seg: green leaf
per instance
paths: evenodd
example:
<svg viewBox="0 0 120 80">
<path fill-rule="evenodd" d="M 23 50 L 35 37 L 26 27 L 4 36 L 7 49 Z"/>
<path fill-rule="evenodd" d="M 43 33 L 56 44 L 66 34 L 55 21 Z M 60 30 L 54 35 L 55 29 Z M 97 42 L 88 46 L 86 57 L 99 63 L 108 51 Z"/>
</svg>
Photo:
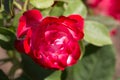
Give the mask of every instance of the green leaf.
<svg viewBox="0 0 120 80">
<path fill-rule="evenodd" d="M 4 7 L 2 3 L 4 2 L 1 0 L 0 1 L 0 11 L 1 13 L 4 9 Z"/>
<path fill-rule="evenodd" d="M 112 47 L 110 46 L 105 46 L 101 48 L 92 54 L 88 56 L 86 56 L 83 58 L 82 59 L 79 63 L 74 66 L 67 69 L 67 78 L 62 80 L 111 80 L 113 79 L 115 64 L 115 55 Z"/>
<path fill-rule="evenodd" d="M 55 1 L 64 2 L 68 2 L 70 0 L 53 0 Z"/>
<path fill-rule="evenodd" d="M 1 13 L 0 15 L 0 28 L 3 24 L 4 19 L 3 21 L 3 15 Z"/>
<path fill-rule="evenodd" d="M 4 48 L 5 49 L 9 50 L 14 48 L 14 42 L 16 38 L 15 34 L 11 31 L 5 28 L 1 27 L 0 28 L 0 46 Z"/>
<path fill-rule="evenodd" d="M 0 80 L 9 80 L 7 76 L 6 76 L 2 70 L 0 70 Z"/>
<path fill-rule="evenodd" d="M 3 19 L 0 19 L 0 28 L 3 24 Z"/>
<path fill-rule="evenodd" d="M 56 4 L 52 9 L 50 13 L 51 16 L 61 16 L 62 15 L 64 11 L 63 4 L 64 3 L 60 2 Z"/>
<path fill-rule="evenodd" d="M 104 25 L 97 22 L 91 21 L 86 21 L 85 24 L 85 38 L 84 36 L 85 41 L 87 41 L 89 43 L 93 44 L 97 46 L 101 46 L 105 45 L 112 44 L 111 40 L 109 36 L 109 32 L 107 28 L 106 29 L 106 25 L 105 27 Z"/>
<path fill-rule="evenodd" d="M 62 80 L 60 79 L 61 73 L 61 71 L 55 71 L 55 72 L 51 74 L 51 75 L 44 79 L 47 80 Z"/>
<path fill-rule="evenodd" d="M 100 46 L 96 46 L 91 44 L 89 44 L 85 46 L 85 53 L 83 57 L 88 56 L 95 53 L 97 51 L 101 48 Z"/>
<path fill-rule="evenodd" d="M 14 15 L 13 8 L 13 0 L 4 0 L 4 8 L 7 13 L 9 13 L 12 17 Z"/>
<path fill-rule="evenodd" d="M 73 14 L 79 14 L 83 17 L 85 18 L 87 14 L 87 10 L 85 6 L 82 2 L 81 0 L 69 0 L 67 7 L 64 13 L 65 17 L 66 16 Z"/>
<path fill-rule="evenodd" d="M 18 26 L 20 16 L 22 16 L 22 12 L 18 12 L 20 13 L 16 14 L 13 20 L 13 25 L 15 28 L 15 30 Z"/>
<path fill-rule="evenodd" d="M 38 64 L 34 63 L 34 62 L 31 58 L 24 54 L 22 54 L 22 64 L 24 72 L 29 76 L 31 80 L 43 80 L 49 76 L 53 73 L 54 75 L 54 70 L 51 70 L 40 67 Z"/>
<path fill-rule="evenodd" d="M 47 8 L 42 10 L 40 10 L 42 14 L 44 17 L 49 16 L 50 10 L 51 12 L 51 7 Z"/>
<path fill-rule="evenodd" d="M 80 60 L 81 60 L 85 52 L 85 46 L 83 41 L 81 41 L 79 42 L 81 53 Z"/>
<path fill-rule="evenodd" d="M 120 80 L 120 78 L 116 79 L 119 80 Z"/>
<path fill-rule="evenodd" d="M 47 8 L 53 5 L 54 4 L 54 0 L 30 0 L 30 2 L 34 7 L 42 9 L 43 8 Z"/>
<path fill-rule="evenodd" d="M 112 17 L 104 16 L 99 15 L 101 16 L 96 15 L 98 16 L 94 15 L 92 16 L 87 16 L 87 20 L 91 20 L 99 22 L 105 25 L 106 25 L 107 28 L 111 30 L 112 28 L 118 26 L 119 24 L 119 22 L 118 22 L 114 19 Z"/>
<path fill-rule="evenodd" d="M 0 40 L 9 41 L 9 39 L 5 36 L 1 34 L 0 35 Z"/>
</svg>

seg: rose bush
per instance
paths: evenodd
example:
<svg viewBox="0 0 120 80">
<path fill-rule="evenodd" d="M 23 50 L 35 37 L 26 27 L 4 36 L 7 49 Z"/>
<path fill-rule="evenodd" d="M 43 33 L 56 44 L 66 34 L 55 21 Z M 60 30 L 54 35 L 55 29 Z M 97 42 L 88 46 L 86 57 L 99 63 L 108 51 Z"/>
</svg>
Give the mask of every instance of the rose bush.
<svg viewBox="0 0 120 80">
<path fill-rule="evenodd" d="M 120 20 L 120 7 L 119 2 L 120 4 L 120 0 L 87 0 L 87 4 L 90 5 L 88 6 L 92 8 L 95 14 L 101 14 L 111 16 L 116 19 L 119 20 Z"/>
<path fill-rule="evenodd" d="M 84 20 L 81 16 L 77 15 L 71 15 L 67 17 L 63 16 L 57 17 L 47 17 L 43 18 L 41 14 L 38 10 L 28 10 L 27 12 L 23 13 L 23 14 L 20 18 L 18 27 L 17 32 L 17 39 L 15 43 L 15 46 L 18 51 L 25 53 L 31 57 L 34 61 L 45 68 L 56 69 L 64 70 L 65 67 L 70 66 L 76 63 L 79 58 L 81 54 L 81 50 L 79 46 L 78 41 L 82 39 L 84 36 L 84 30 L 83 32 L 84 24 Z"/>
</svg>

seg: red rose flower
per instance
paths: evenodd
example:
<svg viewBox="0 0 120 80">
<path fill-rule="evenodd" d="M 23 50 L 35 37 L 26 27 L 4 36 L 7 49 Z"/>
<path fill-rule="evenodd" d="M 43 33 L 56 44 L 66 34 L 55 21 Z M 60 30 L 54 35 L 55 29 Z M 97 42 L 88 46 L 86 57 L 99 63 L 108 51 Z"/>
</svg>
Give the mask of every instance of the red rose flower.
<svg viewBox="0 0 120 80">
<path fill-rule="evenodd" d="M 87 4 L 94 10 L 95 14 L 101 14 L 111 16 L 116 19 L 119 20 L 120 20 L 120 0 L 87 0 Z"/>
<path fill-rule="evenodd" d="M 30 56 L 34 61 L 45 68 L 56 69 L 64 70 L 65 67 L 70 66 L 76 63 L 79 58 L 81 54 L 80 48 L 78 43 L 79 42 L 77 41 L 82 39 L 84 35 L 83 30 L 84 21 L 82 17 L 78 15 L 71 15 L 67 17 L 63 16 L 56 18 L 58 17 L 50 17 L 42 18 L 42 17 L 41 13 L 37 10 L 30 10 L 26 12 L 20 17 L 18 28 L 17 31 L 17 41 L 15 42 L 15 46 L 18 51 L 23 52 Z"/>
</svg>

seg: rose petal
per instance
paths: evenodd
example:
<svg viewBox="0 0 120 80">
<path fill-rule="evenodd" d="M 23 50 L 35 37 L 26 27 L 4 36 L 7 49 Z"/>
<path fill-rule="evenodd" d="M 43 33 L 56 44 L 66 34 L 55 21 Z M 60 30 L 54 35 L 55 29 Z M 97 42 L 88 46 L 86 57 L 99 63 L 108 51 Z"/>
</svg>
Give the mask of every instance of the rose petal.
<svg viewBox="0 0 120 80">
<path fill-rule="evenodd" d="M 71 66 L 72 65 L 76 63 L 80 56 L 81 55 L 80 48 L 77 42 L 75 41 L 70 42 L 67 46 L 69 46 L 69 48 L 67 48 L 67 51 L 69 55 L 67 61 L 67 65 Z"/>
<path fill-rule="evenodd" d="M 26 26 L 26 20 L 24 16 L 21 16 L 19 20 L 19 24 L 17 30 L 17 37 L 19 38 L 26 34 L 27 29 Z"/>
<path fill-rule="evenodd" d="M 69 31 L 72 35 L 74 39 L 78 40 L 82 39 L 84 35 L 83 30 L 83 28 L 84 24 L 83 26 L 84 22 L 83 18 L 78 15 L 72 15 L 68 17 L 60 16 L 62 17 L 59 17 L 60 22 L 67 27 Z"/>
<path fill-rule="evenodd" d="M 73 20 L 77 21 L 78 26 L 79 24 L 78 28 L 83 31 L 84 27 L 84 20 L 81 16 L 77 15 L 71 15 L 67 17 Z"/>
<path fill-rule="evenodd" d="M 26 54 L 29 54 L 31 51 L 31 45 L 32 47 L 31 43 L 31 39 L 32 31 L 33 30 L 29 29 L 27 34 L 26 39 L 25 37 L 23 44 L 24 42 L 24 47 Z"/>
<path fill-rule="evenodd" d="M 64 54 L 66 53 L 62 54 L 59 54 L 58 57 L 58 64 L 63 67 L 66 67 L 67 65 L 68 54 Z"/>
<path fill-rule="evenodd" d="M 25 52 L 23 45 L 23 40 L 16 40 L 14 45 L 17 50 L 22 53 L 26 53 Z"/>
<path fill-rule="evenodd" d="M 40 14 L 39 10 L 30 10 L 28 11 L 22 14 L 24 15 L 20 17 L 19 23 L 17 31 L 17 37 L 20 38 L 25 35 L 26 35 L 28 29 L 32 27 L 36 27 L 39 23 L 41 21 L 42 17 L 41 12 Z"/>
<path fill-rule="evenodd" d="M 29 27 L 36 25 L 41 21 L 42 17 L 42 15 L 39 10 L 28 10 L 27 12 L 23 13 L 23 15 L 26 19 L 27 26 L 28 24 L 29 26 L 27 27 L 31 26 Z"/>
<path fill-rule="evenodd" d="M 45 27 L 46 28 L 48 26 L 58 22 L 58 18 L 54 17 L 48 17 L 44 18 L 41 22 L 40 28 L 41 27 Z"/>
<path fill-rule="evenodd" d="M 42 25 L 42 21 L 41 23 L 37 29 L 36 28 L 36 32 L 35 30 L 32 36 L 32 42 L 33 46 L 32 44 L 33 48 L 37 49 L 39 47 L 37 46 L 42 46 L 43 42 L 49 44 L 50 44 L 55 41 L 55 40 L 61 38 L 59 37 L 65 36 L 69 38 L 69 39 L 73 37 L 72 36 L 68 30 L 64 25 L 56 23 L 55 21 L 54 24 L 49 23 L 51 22 L 47 23 L 46 22 L 48 18 L 45 20 L 45 24 L 43 20 L 43 24 Z M 47 25 L 47 26 L 44 27 L 43 25 Z M 38 36 L 33 36 L 36 35 Z"/>
</svg>

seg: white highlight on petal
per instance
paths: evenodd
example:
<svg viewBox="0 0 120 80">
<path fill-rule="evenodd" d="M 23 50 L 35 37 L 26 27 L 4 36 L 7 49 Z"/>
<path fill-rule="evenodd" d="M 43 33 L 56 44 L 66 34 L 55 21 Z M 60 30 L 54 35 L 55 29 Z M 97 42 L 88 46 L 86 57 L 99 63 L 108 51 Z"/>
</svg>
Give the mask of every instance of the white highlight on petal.
<svg viewBox="0 0 120 80">
<path fill-rule="evenodd" d="M 69 54 L 67 61 L 68 66 L 71 62 L 72 60 L 72 58 Z"/>
<path fill-rule="evenodd" d="M 62 44 L 63 44 L 63 43 L 66 38 L 64 35 L 62 38 L 58 39 L 55 40 L 57 45 Z"/>
<path fill-rule="evenodd" d="M 67 28 L 74 38 L 76 38 L 76 35 L 71 29 Z"/>
</svg>

